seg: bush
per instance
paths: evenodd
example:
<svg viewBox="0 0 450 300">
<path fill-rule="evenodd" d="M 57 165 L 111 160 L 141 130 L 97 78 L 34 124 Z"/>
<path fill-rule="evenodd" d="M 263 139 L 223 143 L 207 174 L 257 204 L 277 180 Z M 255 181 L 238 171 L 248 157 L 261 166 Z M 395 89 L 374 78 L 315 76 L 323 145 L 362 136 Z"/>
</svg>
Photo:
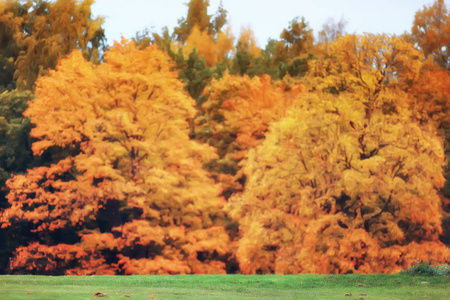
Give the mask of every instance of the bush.
<svg viewBox="0 0 450 300">
<path fill-rule="evenodd" d="M 450 268 L 449 264 L 443 264 L 435 266 L 433 266 L 429 263 L 420 263 L 416 265 L 405 271 L 408 274 L 418 276 L 416 275 L 435 276 L 450 276 Z"/>
</svg>

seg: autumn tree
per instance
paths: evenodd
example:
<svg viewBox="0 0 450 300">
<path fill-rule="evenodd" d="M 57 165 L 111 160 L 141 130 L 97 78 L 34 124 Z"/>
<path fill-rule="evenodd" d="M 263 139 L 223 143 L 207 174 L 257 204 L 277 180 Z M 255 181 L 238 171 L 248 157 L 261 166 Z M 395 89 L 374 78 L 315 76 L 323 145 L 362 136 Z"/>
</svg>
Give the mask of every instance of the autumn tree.
<svg viewBox="0 0 450 300">
<path fill-rule="evenodd" d="M 413 109 L 416 113 L 416 117 L 421 123 L 426 122 L 434 122 L 443 138 L 447 149 L 446 154 L 448 164 L 446 170 L 447 183 L 442 191 L 444 197 L 444 211 L 447 217 L 444 223 L 444 240 L 450 241 L 450 158 L 450 123 L 448 118 L 449 114 L 450 100 L 449 96 L 450 84 L 449 80 L 450 62 L 450 13 L 444 1 L 436 0 L 432 5 L 424 6 L 421 10 L 417 11 L 415 17 L 410 36 L 412 40 L 423 52 L 425 56 L 432 59 L 440 68 L 428 65 L 422 70 L 421 79 L 413 87 L 412 92 L 415 96 L 415 100 L 412 104 Z"/>
<path fill-rule="evenodd" d="M 187 38 L 184 46 L 183 51 L 186 57 L 191 54 L 195 48 L 199 55 L 204 57 L 205 61 L 209 67 L 215 66 L 217 62 L 223 60 L 230 51 L 234 48 L 233 44 L 234 38 L 229 27 L 225 32 L 221 31 L 217 33 L 217 37 L 210 34 L 206 31 L 201 31 L 198 26 L 194 26 L 191 32 Z"/>
<path fill-rule="evenodd" d="M 188 4 L 188 14 L 186 19 L 182 18 L 179 22 L 179 26 L 174 29 L 177 40 L 183 43 L 183 52 L 186 57 L 190 55 L 195 48 L 200 57 L 203 56 L 208 67 L 214 67 L 216 63 L 224 59 L 234 48 L 234 38 L 230 28 L 222 29 L 227 23 L 227 12 L 223 7 L 221 3 L 215 16 L 207 15 L 207 9 L 209 5 L 209 0 L 191 0 Z"/>
<path fill-rule="evenodd" d="M 232 70 L 234 74 L 244 75 L 250 73 L 254 65 L 256 59 L 261 56 L 261 50 L 257 43 L 253 30 L 249 27 L 243 27 L 240 34 L 239 38 L 237 42 L 236 51 L 233 61 L 233 65 Z"/>
<path fill-rule="evenodd" d="M 178 41 L 184 43 L 195 27 L 197 27 L 200 32 L 204 32 L 209 35 L 214 36 L 221 32 L 223 27 L 227 22 L 227 10 L 223 7 L 221 2 L 215 16 L 208 15 L 207 11 L 210 4 L 208 0 L 191 0 L 186 4 L 188 8 L 187 18 L 181 18 L 178 22 L 179 26 L 174 29 Z"/>
<path fill-rule="evenodd" d="M 3 92 L 0 96 L 0 207 L 4 208 L 6 204 L 4 200 L 5 194 L 4 186 L 5 182 L 13 172 L 24 172 L 27 168 L 32 160 L 31 145 L 31 140 L 28 133 L 31 129 L 31 125 L 28 119 L 23 118 L 22 113 L 27 109 L 27 102 L 35 97 L 29 92 L 19 92 L 15 90 L 8 92 Z"/>
<path fill-rule="evenodd" d="M 415 114 L 415 118 L 422 124 L 427 123 L 433 123 L 443 137 L 446 135 L 450 134 L 450 73 L 447 72 L 441 69 L 428 69 L 426 66 L 421 69 L 420 75 L 420 79 L 414 83 L 409 91 L 412 96 L 412 100 L 410 101 L 410 105 Z"/>
<path fill-rule="evenodd" d="M 3 209 L 8 205 L 4 196 L 8 193 L 8 188 L 4 183 L 13 174 L 19 174 L 40 163 L 46 163 L 50 161 L 53 154 L 63 157 L 64 153 L 54 153 L 50 150 L 45 155 L 38 158 L 33 157 L 31 151 L 31 143 L 33 139 L 29 135 L 31 127 L 28 119 L 24 118 L 22 114 L 27 107 L 27 100 L 34 98 L 32 94 L 23 90 L 32 88 L 38 75 L 46 73 L 48 68 L 53 68 L 59 59 L 74 49 L 82 49 L 84 56 L 94 61 L 99 59 L 98 51 L 104 38 L 101 27 L 102 19 L 92 19 L 90 13 L 91 1 L 24 1 L 9 0 L 0 2 L 0 67 L 2 71 L 0 75 L 0 117 L 0 205 Z M 0 233 L 0 242 L 3 246 L 0 256 L 0 269 L 4 272 L 8 268 L 6 260 L 10 255 L 12 250 L 19 245 L 26 235 L 23 234 L 27 227 L 18 226 L 13 228 L 2 229 Z"/>
<path fill-rule="evenodd" d="M 313 40 L 312 29 L 310 29 L 308 24 L 303 17 L 301 22 L 296 18 L 290 22 L 289 27 L 280 34 L 281 40 L 269 40 L 265 49 L 261 49 L 258 45 L 253 32 L 250 28 L 242 28 L 240 36 L 238 40 L 231 70 L 232 74 L 247 75 L 251 77 L 266 74 L 270 75 L 274 79 L 281 79 L 286 75 L 293 77 L 299 77 L 304 76 L 308 69 L 308 60 L 312 59 L 311 52 L 313 45 Z"/>
<path fill-rule="evenodd" d="M 411 87 L 413 83 L 417 81 L 422 67 L 422 54 L 409 43 L 400 37 L 383 35 L 364 34 L 366 35 L 345 35 L 330 45 L 325 57 L 319 57 L 309 63 L 309 75 L 304 78 L 303 82 L 313 90 L 325 91 L 336 94 L 343 92 L 359 93 L 364 95 L 368 108 L 375 103 L 381 91 L 389 87 L 395 87 L 405 91 Z M 407 106 L 408 98 L 395 100 L 402 101 Z"/>
<path fill-rule="evenodd" d="M 293 96 L 301 92 L 300 88 L 293 88 L 286 82 L 272 81 L 268 74 L 261 77 L 238 76 L 227 73 L 221 79 L 212 81 L 205 91 L 205 96 L 208 100 L 202 105 L 202 112 L 196 117 L 195 138 L 209 144 L 217 149 L 219 157 L 209 162 L 209 168 L 217 180 L 224 184 L 224 195 L 228 197 L 237 190 L 241 190 L 244 179 L 239 171 L 240 169 L 239 163 L 245 156 L 248 150 L 259 144 L 264 140 L 267 129 L 270 123 L 283 117 L 287 108 L 291 105 Z"/>
<path fill-rule="evenodd" d="M 300 22 L 298 18 L 294 18 L 289 24 L 288 28 L 285 28 L 280 35 L 281 40 L 274 42 L 271 51 L 273 55 L 274 63 L 277 64 L 278 70 L 278 77 L 282 78 L 286 75 L 293 77 L 301 77 L 305 75 L 308 70 L 308 62 L 312 57 L 314 37 L 313 38 L 312 30 L 303 17 Z"/>
<path fill-rule="evenodd" d="M 180 42 L 185 42 L 187 38 L 196 25 L 199 31 L 207 31 L 212 29 L 211 22 L 210 23 L 211 16 L 207 14 L 207 10 L 209 6 L 209 0 L 192 0 L 187 3 L 188 9 L 187 18 L 181 18 L 178 22 L 180 27 L 176 27 L 174 31 L 176 32 L 177 38 Z"/>
<path fill-rule="evenodd" d="M 312 30 L 309 26 L 304 17 L 302 17 L 301 20 L 294 18 L 289 24 L 288 28 L 284 29 L 280 35 L 280 37 L 285 44 L 286 48 L 288 52 L 291 57 L 296 57 L 310 50 L 313 44 L 314 40 Z"/>
<path fill-rule="evenodd" d="M 103 46 L 104 34 L 101 26 L 104 21 L 100 18 L 92 19 L 90 7 L 94 0 L 75 1 L 71 0 L 58 0 L 54 2 L 46 1 L 29 0 L 21 2 L 17 0 L 8 0 L 0 5 L 0 29 L 3 43 L 5 37 L 8 44 L 1 47 L 3 63 L 10 69 L 12 62 L 14 66 L 14 77 L 17 81 L 18 87 L 22 89 L 30 89 L 39 75 L 46 73 L 48 68 L 54 68 L 59 60 L 74 49 L 81 49 L 85 58 L 99 62 L 99 49 Z"/>
<path fill-rule="evenodd" d="M 4 209 L 9 206 L 6 197 L 8 193 L 5 183 L 11 176 L 11 174 L 16 174 L 25 172 L 27 168 L 32 167 L 34 161 L 31 149 L 32 140 L 29 135 L 31 129 L 31 125 L 28 119 L 23 117 L 22 113 L 26 110 L 28 101 L 35 97 L 29 92 L 21 92 L 14 90 L 12 91 L 6 91 L 0 94 L 0 209 Z M 11 231 L 7 229 L 0 229 L 0 239 L 2 246 L 0 253 L 0 273 L 5 273 L 8 269 L 8 260 L 14 248 L 15 241 L 11 239 L 13 235 Z"/>
<path fill-rule="evenodd" d="M 20 49 L 14 41 L 14 32 L 12 28 L 11 20 L 17 12 L 20 6 L 19 2 L 7 1 L 2 1 L 0 4 L 0 67 L 2 71 L 0 74 L 0 91 L 15 89 L 14 72 L 15 71 L 14 64 L 14 58 L 18 57 Z"/>
<path fill-rule="evenodd" d="M 242 51 L 241 47 L 238 47 L 233 60 L 237 64 L 234 66 L 239 66 L 240 60 L 245 63 L 247 58 L 249 62 L 246 70 L 246 74 L 251 77 L 258 76 L 262 76 L 265 74 L 270 75 L 273 80 L 281 79 L 284 76 L 280 76 L 280 68 L 279 70 L 280 57 L 277 52 L 277 46 L 279 43 L 283 44 L 281 41 L 277 41 L 270 38 L 264 49 L 262 48 L 256 57 L 252 55 L 248 52 Z M 237 68 L 232 68 L 233 73 L 240 74 L 235 71 L 240 71 L 244 68 L 239 67 Z M 284 44 L 282 47 L 284 52 Z"/>
<path fill-rule="evenodd" d="M 37 96 L 25 113 L 35 126 L 31 134 L 39 140 L 31 147 L 36 155 L 41 155 L 54 146 L 71 153 L 52 165 L 33 168 L 24 175 L 16 175 L 7 183 L 10 189 L 8 199 L 11 207 L 1 213 L 2 228 L 13 226 L 18 222 L 26 222 L 31 229 L 29 243 L 17 248 L 10 267 L 17 272 L 56 274 L 150 274 L 223 273 L 228 252 L 228 237 L 221 225 L 223 200 L 220 187 L 212 181 L 202 167 L 203 162 L 213 159 L 216 155 L 212 148 L 189 139 L 187 120 L 195 115 L 194 100 L 186 95 L 168 57 L 154 46 L 139 50 L 133 43 L 124 41 L 105 52 L 105 62 L 98 66 L 86 60 L 80 51 L 75 51 L 47 76 L 39 78 L 37 85 Z M 59 240 L 62 235 L 67 239 L 64 243 Z"/>
<path fill-rule="evenodd" d="M 199 54 L 195 48 L 189 55 L 187 60 L 184 60 L 184 56 L 181 51 L 179 53 L 177 57 L 177 68 L 179 71 L 179 76 L 186 84 L 185 88 L 188 93 L 196 100 L 197 104 L 202 104 L 205 100 L 203 93 L 204 89 L 210 81 L 213 75 L 212 69 L 208 67 L 203 57 L 199 57 Z"/>
<path fill-rule="evenodd" d="M 310 76 L 305 77 L 303 83 L 309 82 L 310 89 L 338 93 L 346 91 L 355 92 L 359 90 L 365 94 L 369 104 L 374 102 L 382 90 L 388 88 L 396 88 L 408 93 L 408 97 L 404 97 L 396 100 L 396 105 L 407 106 L 412 112 L 412 118 L 420 124 L 432 125 L 440 138 L 444 140 L 448 137 L 450 132 L 449 113 L 449 91 L 450 83 L 448 74 L 430 60 L 424 60 L 422 51 L 416 49 L 409 43 L 409 39 L 394 36 L 366 34 L 362 36 L 348 35 L 342 37 L 328 47 L 326 55 L 310 62 Z M 392 104 L 384 103 L 384 110 L 393 109 Z"/>
<path fill-rule="evenodd" d="M 270 38 L 265 47 L 261 52 L 261 55 L 254 57 L 244 52 L 244 58 L 247 56 L 250 62 L 249 66 L 246 70 L 246 74 L 251 77 L 256 76 L 261 76 L 264 74 L 270 75 L 275 80 L 282 79 L 287 75 L 293 77 L 302 76 L 307 70 L 307 62 L 309 55 L 298 57 L 294 59 L 290 59 L 285 45 L 282 41 L 271 39 Z M 237 52 L 235 56 L 236 61 L 239 53 Z"/>
<path fill-rule="evenodd" d="M 210 36 L 200 32 L 195 28 L 184 46 L 177 44 L 169 33 L 168 28 L 164 28 L 162 34 L 151 33 L 147 30 L 137 33 L 134 39 L 138 48 L 143 49 L 151 45 L 156 45 L 162 50 L 168 54 L 175 63 L 175 67 L 179 74 L 179 78 L 185 83 L 185 89 L 198 104 L 204 103 L 204 98 L 202 94 L 205 87 L 210 81 L 213 76 L 220 77 L 228 66 L 227 59 L 227 53 L 232 46 L 232 39 L 228 39 L 227 34 L 222 32 L 219 35 L 219 39 L 217 42 Z M 228 46 L 223 44 L 228 42 Z"/>
<path fill-rule="evenodd" d="M 241 270 L 246 274 L 265 273 L 356 273 L 395 272 L 411 266 L 418 258 L 425 262 L 442 263 L 450 259 L 450 250 L 440 242 L 442 209 L 438 192 L 444 183 L 442 169 L 444 162 L 442 140 L 437 136 L 435 127 L 430 123 L 421 125 L 415 122 L 409 106 L 409 96 L 405 91 L 418 77 L 422 60 L 419 52 L 406 42 L 393 36 L 345 36 L 330 45 L 330 60 L 317 62 L 304 82 L 311 92 L 298 95 L 284 117 L 271 125 L 263 143 L 249 151 L 243 171 L 247 178 L 245 191 L 230 198 L 227 207 L 232 217 L 239 222 L 241 235 L 237 252 Z"/>
<path fill-rule="evenodd" d="M 395 113 L 385 114 L 378 108 L 369 116 L 365 108 L 363 97 L 346 93 L 338 96 L 312 94 L 299 99 L 285 117 L 271 126 L 264 142 L 250 152 L 244 169 L 247 179 L 245 191 L 229 199 L 229 208 L 232 216 L 239 222 L 242 235 L 237 253 L 242 272 L 250 274 L 261 273 L 354 273 L 395 272 L 409 267 L 419 259 L 441 264 L 450 258 L 450 251 L 438 241 L 441 230 L 441 205 L 437 190 L 443 185 L 442 167 L 444 158 L 440 140 L 429 131 L 424 131 L 412 121 L 409 110 L 400 110 Z"/>
<path fill-rule="evenodd" d="M 412 36 L 417 45 L 422 49 L 426 57 L 432 56 L 440 66 L 448 71 L 450 70 L 450 15 L 448 9 L 445 4 L 444 0 L 436 0 L 431 6 L 425 6 L 416 13 L 412 30 Z"/>
<path fill-rule="evenodd" d="M 234 48 L 234 38 L 230 27 L 223 28 L 227 23 L 227 12 L 221 4 L 214 16 L 208 15 L 207 10 L 209 6 L 209 1 L 201 0 L 193 0 L 187 3 L 188 9 L 187 17 L 179 19 L 179 26 L 174 28 L 174 32 L 171 34 L 168 28 L 164 27 L 161 34 L 156 33 L 146 30 L 137 33 L 135 38 L 133 39 L 140 48 L 144 48 L 151 45 L 156 45 L 168 54 L 176 63 L 175 67 L 179 73 L 179 77 L 186 83 L 186 90 L 200 105 L 204 100 L 202 93 L 204 88 L 210 81 L 213 76 L 221 77 L 224 71 L 228 66 L 228 56 Z"/>
<path fill-rule="evenodd" d="M 444 231 L 442 237 L 449 245 L 450 241 L 450 73 L 433 64 L 430 66 L 429 60 L 424 65 L 420 73 L 420 79 L 414 83 L 409 91 L 411 96 L 410 106 L 413 112 L 414 118 L 421 124 L 433 124 L 438 134 L 444 142 L 445 153 L 447 160 L 447 166 L 445 170 L 446 183 L 441 191 L 443 204 L 443 210 L 446 217 L 443 222 Z"/>
</svg>

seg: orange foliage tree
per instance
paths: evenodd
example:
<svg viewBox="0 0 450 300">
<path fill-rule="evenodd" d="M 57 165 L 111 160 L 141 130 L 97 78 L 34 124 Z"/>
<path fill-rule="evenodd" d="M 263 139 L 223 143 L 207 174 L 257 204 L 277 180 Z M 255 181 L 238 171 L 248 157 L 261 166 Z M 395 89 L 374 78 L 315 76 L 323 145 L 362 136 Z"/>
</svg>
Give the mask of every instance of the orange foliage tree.
<svg viewBox="0 0 450 300">
<path fill-rule="evenodd" d="M 430 122 L 434 123 L 436 127 L 447 132 L 447 134 L 450 133 L 450 75 L 447 71 L 428 69 L 424 68 L 420 75 L 420 80 L 415 81 L 414 83 L 409 91 L 412 96 L 411 98 L 410 105 L 415 114 L 416 119 L 421 123 L 426 123 Z"/>
<path fill-rule="evenodd" d="M 52 274 L 139 274 L 224 273 L 225 269 L 224 257 L 228 254 L 228 237 L 220 223 L 223 216 L 224 199 L 219 196 L 221 190 L 202 168 L 202 162 L 216 157 L 213 148 L 190 140 L 187 120 L 195 115 L 195 101 L 186 95 L 168 57 L 154 46 L 139 50 L 131 43 L 124 41 L 105 52 L 105 62 L 98 66 L 86 61 L 79 51 L 74 52 L 46 77 L 39 78 L 37 86 L 37 96 L 25 113 L 35 125 L 31 134 L 39 140 L 33 144 L 34 155 L 40 155 L 50 148 L 60 147 L 67 154 L 55 164 L 30 169 L 25 175 L 16 175 L 8 182 L 10 207 L 1 213 L 2 228 L 18 222 L 29 222 L 33 236 L 29 244 L 16 249 L 11 265 L 13 270 Z M 78 236 L 69 243 L 58 243 L 52 236 L 70 233 Z"/>
<path fill-rule="evenodd" d="M 435 0 L 433 4 L 429 6 L 425 6 L 416 13 L 412 29 L 412 38 L 422 50 L 426 57 L 432 56 L 439 65 L 448 71 L 450 71 L 450 14 L 444 0 Z"/>
<path fill-rule="evenodd" d="M 243 179 L 239 164 L 249 150 L 262 142 L 270 123 L 278 120 L 285 115 L 287 108 L 291 105 L 293 97 L 302 91 L 299 87 L 292 88 L 288 82 L 273 82 L 268 74 L 261 77 L 236 76 L 227 73 L 219 80 L 215 80 L 207 87 L 205 94 L 208 99 L 202 106 L 202 112 L 197 117 L 195 130 L 196 138 L 217 148 L 219 157 L 211 162 L 209 168 L 213 173 L 224 185 L 226 197 L 237 190 L 242 190 Z"/>
<path fill-rule="evenodd" d="M 313 92 L 298 96 L 284 118 L 272 124 L 263 143 L 250 151 L 243 167 L 247 180 L 244 192 L 231 197 L 227 207 L 232 217 L 239 222 L 241 235 L 237 255 L 243 273 L 351 273 L 396 272 L 410 266 L 418 260 L 440 263 L 450 260 L 450 250 L 440 242 L 442 209 L 438 191 L 444 184 L 443 170 L 444 158 L 442 141 L 436 134 L 436 127 L 429 123 L 420 126 L 415 122 L 410 109 L 408 95 L 404 92 L 418 77 L 421 62 L 419 53 L 408 44 L 394 37 L 371 37 L 367 36 L 345 36 L 331 45 L 330 61 L 324 60 L 312 65 L 310 76 L 303 80 Z"/>
</svg>

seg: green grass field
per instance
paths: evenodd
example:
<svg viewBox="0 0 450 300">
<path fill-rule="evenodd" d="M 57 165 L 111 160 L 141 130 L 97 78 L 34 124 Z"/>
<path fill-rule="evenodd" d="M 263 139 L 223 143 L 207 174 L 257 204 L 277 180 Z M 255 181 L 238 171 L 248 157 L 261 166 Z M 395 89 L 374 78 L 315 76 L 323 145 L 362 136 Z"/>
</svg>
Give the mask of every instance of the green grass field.
<svg viewBox="0 0 450 300">
<path fill-rule="evenodd" d="M 382 275 L 290 275 L 286 276 L 268 275 L 251 276 L 247 275 L 196 275 L 174 276 L 66 276 L 57 277 L 24 275 L 20 276 L 0 276 L 0 299 L 147 299 L 323 299 L 434 299 L 450 299 L 450 276 L 414 276 L 406 274 Z"/>
</svg>

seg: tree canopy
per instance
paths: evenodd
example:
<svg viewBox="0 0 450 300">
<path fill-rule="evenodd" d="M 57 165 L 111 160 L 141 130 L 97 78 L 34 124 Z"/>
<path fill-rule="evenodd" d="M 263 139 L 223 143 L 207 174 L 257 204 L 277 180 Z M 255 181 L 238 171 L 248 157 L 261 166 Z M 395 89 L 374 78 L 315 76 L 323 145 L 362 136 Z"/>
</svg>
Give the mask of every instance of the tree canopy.
<svg viewBox="0 0 450 300">
<path fill-rule="evenodd" d="M 36 240 L 18 249 L 11 263 L 14 269 L 59 272 L 63 265 L 67 274 L 122 272 L 126 274 L 136 273 L 196 273 L 221 272 L 226 267 L 212 257 L 205 261 L 199 261 L 198 255 L 225 255 L 228 250 L 228 237 L 219 222 L 224 201 L 219 197 L 220 187 L 212 182 L 202 168 L 202 161 L 216 157 L 211 147 L 189 140 L 187 119 L 193 116 L 195 101 L 184 93 L 182 84 L 171 70 L 172 65 L 166 55 L 154 47 L 137 50 L 133 44 L 124 41 L 105 52 L 105 62 L 99 66 L 85 60 L 79 51 L 73 53 L 46 77 L 41 77 L 37 84 L 37 96 L 25 113 L 35 126 L 30 134 L 38 139 L 31 148 L 38 156 L 51 147 L 70 148 L 72 154 L 49 166 L 37 167 L 22 175 L 14 176 L 9 182 L 10 193 L 8 197 L 11 205 L 2 215 L 3 228 L 12 222 L 27 221 L 33 224 Z M 42 237 L 55 231 L 75 231 L 79 236 L 77 243 L 54 245 Z M 107 258 L 102 255 L 106 248 L 117 255 Z M 57 258 L 72 252 L 64 262 L 59 262 Z"/>
<path fill-rule="evenodd" d="M 100 55 L 99 51 L 104 40 L 104 33 L 101 27 L 103 18 L 92 19 L 90 7 L 94 0 L 75 1 L 71 0 L 44 1 L 28 0 L 23 2 L 16 0 L 6 0 L 0 6 L 0 35 L 4 44 L 0 49 L 3 63 L 9 74 L 13 73 L 18 87 L 22 89 L 31 89 L 38 76 L 46 73 L 48 68 L 54 68 L 60 59 L 75 49 L 80 49 L 85 58 L 99 63 Z M 12 77 L 7 77 L 3 83 L 5 87 L 11 84 Z"/>
<path fill-rule="evenodd" d="M 296 273 L 363 273 L 396 272 L 411 265 L 418 258 L 427 261 L 434 259 L 444 261 L 449 258 L 450 251 L 438 241 L 441 230 L 439 189 L 443 186 L 442 166 L 444 158 L 440 141 L 429 132 L 420 129 L 417 125 L 410 122 L 408 112 L 403 110 L 393 114 L 383 114 L 382 109 L 377 109 L 369 116 L 362 101 L 362 96 L 346 94 L 341 96 L 319 95 L 308 95 L 300 98 L 287 112 L 287 116 L 271 126 L 264 142 L 250 152 L 243 171 L 247 176 L 247 182 L 244 192 L 231 198 L 228 205 L 232 216 L 239 222 L 242 236 L 237 253 L 242 272 L 250 274 L 265 273 L 291 274 Z"/>
<path fill-rule="evenodd" d="M 0 193 L 0 273 L 61 275 L 130 274 L 207 274 L 390 273 L 409 268 L 419 262 L 441 264 L 450 261 L 450 76 L 448 60 L 449 12 L 443 0 L 438 0 L 417 12 L 411 30 L 400 36 L 384 34 L 345 34 L 345 21 L 326 21 L 316 40 L 305 17 L 293 18 L 275 39 L 259 44 L 251 27 L 243 27 L 237 39 L 233 36 L 226 9 L 221 5 L 213 15 L 209 10 L 209 0 L 188 0 L 186 14 L 173 29 L 164 26 L 159 34 L 146 28 L 130 41 L 124 38 L 105 49 L 103 18 L 91 16 L 92 0 L 7 0 L 0 3 Z"/>
</svg>

